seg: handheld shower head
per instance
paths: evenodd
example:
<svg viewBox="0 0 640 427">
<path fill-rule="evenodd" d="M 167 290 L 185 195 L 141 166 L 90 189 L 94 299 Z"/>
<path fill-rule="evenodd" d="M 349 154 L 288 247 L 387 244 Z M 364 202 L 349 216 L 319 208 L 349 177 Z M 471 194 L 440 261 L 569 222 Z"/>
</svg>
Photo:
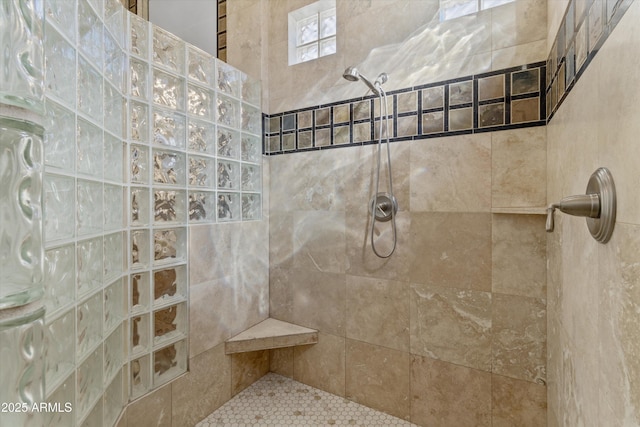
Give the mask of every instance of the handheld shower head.
<svg viewBox="0 0 640 427">
<path fill-rule="evenodd" d="M 343 76 L 346 80 L 354 82 L 354 81 L 358 81 L 360 79 L 360 75 L 356 67 L 349 67 L 344 71 Z"/>
<path fill-rule="evenodd" d="M 385 82 L 388 78 L 386 73 L 380 74 L 374 84 L 363 75 L 359 73 L 356 67 L 348 67 L 343 73 L 343 78 L 349 81 L 355 81 L 362 80 L 375 95 L 381 95 L 381 89 L 378 87 Z"/>
</svg>

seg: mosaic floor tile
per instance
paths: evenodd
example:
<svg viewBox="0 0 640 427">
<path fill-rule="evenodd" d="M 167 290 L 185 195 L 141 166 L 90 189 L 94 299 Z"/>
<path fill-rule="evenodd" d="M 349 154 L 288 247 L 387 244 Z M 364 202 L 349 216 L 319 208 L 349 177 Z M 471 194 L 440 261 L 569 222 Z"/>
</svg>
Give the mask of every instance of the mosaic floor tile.
<svg viewBox="0 0 640 427">
<path fill-rule="evenodd" d="M 232 426 L 273 426 L 282 427 L 305 426 L 350 426 L 371 427 L 375 426 L 386 427 L 414 426 L 414 424 L 356 403 L 335 395 L 325 392 L 273 373 L 269 373 L 236 396 L 195 426 L 197 427 Z"/>
</svg>

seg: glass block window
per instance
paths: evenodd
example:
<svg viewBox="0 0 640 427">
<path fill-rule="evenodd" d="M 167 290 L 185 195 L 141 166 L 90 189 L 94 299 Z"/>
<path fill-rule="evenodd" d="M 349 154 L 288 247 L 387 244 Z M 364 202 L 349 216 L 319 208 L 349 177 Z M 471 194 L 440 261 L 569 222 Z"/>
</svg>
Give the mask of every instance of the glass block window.
<svg viewBox="0 0 640 427">
<path fill-rule="evenodd" d="M 289 65 L 291 65 L 315 59 L 324 56 L 336 53 L 336 13 L 335 0 L 321 0 L 312 4 L 289 13 Z"/>
<path fill-rule="evenodd" d="M 448 20 L 475 13 L 484 10 L 503 5 L 515 1 L 513 0 L 440 0 L 440 21 Z"/>
</svg>

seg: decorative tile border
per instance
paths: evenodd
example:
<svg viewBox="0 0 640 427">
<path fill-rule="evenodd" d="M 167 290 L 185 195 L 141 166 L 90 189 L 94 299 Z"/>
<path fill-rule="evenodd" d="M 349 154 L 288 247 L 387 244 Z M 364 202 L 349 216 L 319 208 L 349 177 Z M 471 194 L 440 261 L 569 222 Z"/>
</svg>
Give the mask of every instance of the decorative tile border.
<svg viewBox="0 0 640 427">
<path fill-rule="evenodd" d="M 544 125 L 546 121 L 546 64 L 542 62 L 392 91 L 387 94 L 390 141 L 405 141 Z M 264 125 L 263 148 L 265 154 L 270 155 L 376 143 L 379 134 L 380 112 L 380 100 L 376 95 L 369 96 L 270 115 L 263 114 Z"/>
<path fill-rule="evenodd" d="M 568 6 L 549 54 L 546 68 L 547 74 L 546 99 L 547 122 L 551 119 L 574 85 L 584 72 L 605 41 L 611 33 L 631 4 L 634 0 L 571 0 Z"/>
</svg>

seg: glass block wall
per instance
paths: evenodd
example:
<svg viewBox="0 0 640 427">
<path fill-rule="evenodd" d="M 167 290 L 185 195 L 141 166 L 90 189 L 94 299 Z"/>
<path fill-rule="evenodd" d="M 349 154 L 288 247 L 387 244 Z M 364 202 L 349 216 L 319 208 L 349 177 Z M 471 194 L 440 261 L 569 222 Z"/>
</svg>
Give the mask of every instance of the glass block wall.
<svg viewBox="0 0 640 427">
<path fill-rule="evenodd" d="M 45 262 L 46 396 L 50 402 L 72 403 L 74 411 L 49 414 L 51 426 L 112 426 L 126 403 L 177 377 L 188 369 L 188 244 L 190 224 L 261 220 L 262 203 L 262 168 L 260 82 L 248 76 L 123 9 L 118 0 L 45 0 L 45 133 L 44 220 Z"/>
</svg>

